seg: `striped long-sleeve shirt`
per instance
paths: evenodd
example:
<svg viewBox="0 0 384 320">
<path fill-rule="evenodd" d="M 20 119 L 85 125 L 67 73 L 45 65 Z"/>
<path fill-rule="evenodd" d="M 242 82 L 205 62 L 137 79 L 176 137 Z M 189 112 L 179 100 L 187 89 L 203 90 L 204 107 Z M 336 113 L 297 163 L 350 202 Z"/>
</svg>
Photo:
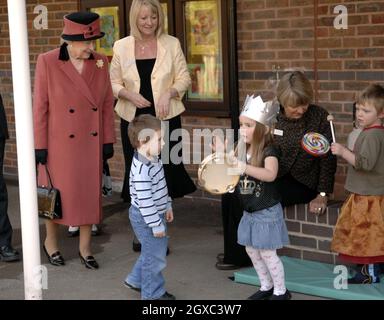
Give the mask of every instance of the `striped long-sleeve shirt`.
<svg viewBox="0 0 384 320">
<path fill-rule="evenodd" d="M 140 210 L 146 224 L 151 228 L 153 233 L 159 233 L 165 231 L 165 227 L 161 220 L 160 215 L 171 209 L 172 200 L 168 195 L 168 191 L 164 174 L 163 164 L 160 159 L 156 162 L 152 162 L 137 152 L 135 152 L 132 162 L 130 174 L 130 188 L 131 204 Z"/>
</svg>

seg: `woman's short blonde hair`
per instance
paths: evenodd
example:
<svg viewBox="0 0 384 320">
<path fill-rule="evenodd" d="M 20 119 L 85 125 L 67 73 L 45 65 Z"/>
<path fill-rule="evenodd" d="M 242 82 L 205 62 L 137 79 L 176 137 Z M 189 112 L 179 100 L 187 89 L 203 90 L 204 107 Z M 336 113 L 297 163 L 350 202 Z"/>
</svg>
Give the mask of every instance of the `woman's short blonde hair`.
<svg viewBox="0 0 384 320">
<path fill-rule="evenodd" d="M 164 32 L 164 14 L 160 2 L 157 0 L 133 0 L 131 7 L 129 16 L 130 22 L 130 34 L 136 38 L 142 40 L 141 34 L 137 26 L 137 20 L 140 10 L 143 5 L 150 7 L 153 13 L 157 14 L 158 20 L 158 26 L 155 33 L 158 39 Z"/>
<path fill-rule="evenodd" d="M 299 71 L 296 71 L 285 74 L 280 80 L 277 89 L 277 97 L 280 103 L 284 107 L 297 107 L 310 104 L 313 99 L 313 90 L 311 85 L 309 81 L 303 73 Z"/>
</svg>

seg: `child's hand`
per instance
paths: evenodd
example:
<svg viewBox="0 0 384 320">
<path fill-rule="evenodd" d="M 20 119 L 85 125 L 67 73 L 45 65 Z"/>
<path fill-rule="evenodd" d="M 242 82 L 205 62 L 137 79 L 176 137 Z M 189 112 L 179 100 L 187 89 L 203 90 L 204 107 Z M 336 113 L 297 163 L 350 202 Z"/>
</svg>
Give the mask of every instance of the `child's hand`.
<svg viewBox="0 0 384 320">
<path fill-rule="evenodd" d="M 332 155 L 333 154 L 338 156 L 342 156 L 344 152 L 345 148 L 344 146 L 338 143 L 332 143 L 331 148 Z"/>
<path fill-rule="evenodd" d="M 170 209 L 166 212 L 165 217 L 167 222 L 172 222 L 174 219 L 173 211 L 174 210 Z"/>
<path fill-rule="evenodd" d="M 228 142 L 226 138 L 223 144 L 223 141 L 217 136 L 213 136 L 213 139 L 211 145 L 210 143 L 210 148 L 211 146 L 213 152 L 221 153 L 221 154 L 226 152 Z"/>
<path fill-rule="evenodd" d="M 154 233 L 154 237 L 159 238 L 165 237 L 166 235 L 165 231 L 157 233 Z"/>
<path fill-rule="evenodd" d="M 228 155 L 228 161 L 231 165 L 231 173 L 233 174 L 240 175 L 245 173 L 246 167 L 247 164 L 245 162 L 241 161 L 235 156 L 235 152 L 232 150 Z"/>
</svg>

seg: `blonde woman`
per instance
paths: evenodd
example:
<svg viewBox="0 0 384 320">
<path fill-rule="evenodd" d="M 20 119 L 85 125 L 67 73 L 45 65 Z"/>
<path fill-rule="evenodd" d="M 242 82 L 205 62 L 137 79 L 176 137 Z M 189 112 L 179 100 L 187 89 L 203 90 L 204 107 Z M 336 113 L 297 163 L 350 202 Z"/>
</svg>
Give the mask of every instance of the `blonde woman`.
<svg viewBox="0 0 384 320">
<path fill-rule="evenodd" d="M 169 148 L 165 148 L 166 152 L 162 151 L 162 157 L 164 164 L 164 169 L 170 197 L 175 198 L 194 192 L 196 188 L 185 169 L 182 162 L 175 164 L 169 156 L 173 146 L 181 143 L 181 137 L 176 141 L 170 141 L 169 136 L 174 130 L 182 128 L 180 116 L 185 110 L 182 99 L 191 82 L 185 58 L 178 39 L 164 33 L 164 17 L 160 3 L 156 0 L 133 0 L 130 12 L 130 25 L 131 35 L 116 42 L 113 49 L 114 53 L 110 71 L 113 93 L 118 100 L 115 110 L 121 118 L 121 133 L 125 162 L 125 179 L 122 192 L 123 201 L 130 203 L 129 186 L 129 172 L 134 150 L 127 137 L 128 124 L 137 116 L 143 114 L 150 114 L 166 122 L 169 126 L 169 135 L 165 137 L 165 142 L 169 144 Z M 181 160 L 182 154 L 181 149 L 177 155 Z"/>
</svg>

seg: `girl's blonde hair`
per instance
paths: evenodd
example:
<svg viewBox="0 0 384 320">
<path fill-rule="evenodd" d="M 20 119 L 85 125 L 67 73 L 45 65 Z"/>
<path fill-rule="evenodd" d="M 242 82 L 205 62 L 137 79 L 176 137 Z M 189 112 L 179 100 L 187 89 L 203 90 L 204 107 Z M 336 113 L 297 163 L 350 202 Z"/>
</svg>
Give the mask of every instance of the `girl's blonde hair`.
<svg viewBox="0 0 384 320">
<path fill-rule="evenodd" d="M 253 150 L 250 158 L 250 165 L 258 167 L 264 167 L 264 151 L 266 147 L 273 143 L 273 136 L 274 126 L 269 127 L 256 121 L 255 127 L 252 138 L 252 141 L 249 146 Z M 238 148 L 236 148 L 236 153 L 238 156 Z"/>
<path fill-rule="evenodd" d="M 158 19 L 158 25 L 155 34 L 158 39 L 164 32 L 164 14 L 161 5 L 158 0 L 133 0 L 131 7 L 129 16 L 130 22 L 130 35 L 134 36 L 137 39 L 142 39 L 141 34 L 137 26 L 137 20 L 140 10 L 143 5 L 150 7 L 153 13 L 157 15 Z"/>
<path fill-rule="evenodd" d="M 284 107 L 297 107 L 310 104 L 313 99 L 313 90 L 311 85 L 309 81 L 302 72 L 298 71 L 287 73 L 280 79 L 277 89 L 277 97 L 280 103 Z"/>
</svg>

